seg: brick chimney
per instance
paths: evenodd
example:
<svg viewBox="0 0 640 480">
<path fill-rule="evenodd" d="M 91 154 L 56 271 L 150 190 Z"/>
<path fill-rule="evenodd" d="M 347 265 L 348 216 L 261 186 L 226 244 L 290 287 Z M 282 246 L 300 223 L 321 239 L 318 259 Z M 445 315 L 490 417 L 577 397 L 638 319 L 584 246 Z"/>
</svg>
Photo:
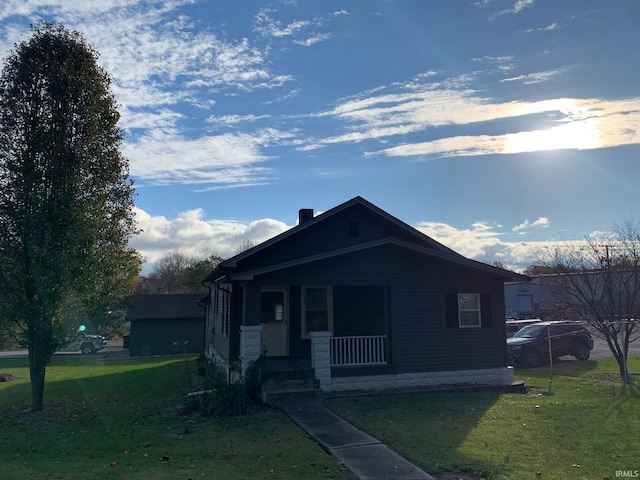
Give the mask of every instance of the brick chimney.
<svg viewBox="0 0 640 480">
<path fill-rule="evenodd" d="M 301 225 L 306 222 L 314 218 L 314 210 L 312 209 L 300 209 L 299 212 L 299 224 Z"/>
</svg>

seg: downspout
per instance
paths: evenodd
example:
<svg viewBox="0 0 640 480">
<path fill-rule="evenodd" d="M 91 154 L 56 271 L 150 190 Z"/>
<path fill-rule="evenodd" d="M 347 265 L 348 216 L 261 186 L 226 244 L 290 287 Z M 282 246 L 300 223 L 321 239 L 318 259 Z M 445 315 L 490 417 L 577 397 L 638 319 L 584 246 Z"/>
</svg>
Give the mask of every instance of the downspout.
<svg viewBox="0 0 640 480">
<path fill-rule="evenodd" d="M 207 323 L 208 317 L 210 312 L 209 311 L 211 307 L 211 283 L 204 280 L 200 282 L 202 286 L 208 288 L 208 296 L 209 300 L 208 304 L 204 305 L 198 301 L 199 305 L 203 306 L 205 310 L 205 320 L 203 323 L 203 338 L 202 351 L 206 358 L 206 349 L 207 327 Z"/>
</svg>

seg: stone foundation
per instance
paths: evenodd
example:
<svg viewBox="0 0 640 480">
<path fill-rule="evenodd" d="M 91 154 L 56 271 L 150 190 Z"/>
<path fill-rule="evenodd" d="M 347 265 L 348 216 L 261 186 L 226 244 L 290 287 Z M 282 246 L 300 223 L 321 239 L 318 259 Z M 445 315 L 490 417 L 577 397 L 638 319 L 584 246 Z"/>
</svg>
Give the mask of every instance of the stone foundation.
<svg viewBox="0 0 640 480">
<path fill-rule="evenodd" d="M 388 375 L 355 376 L 351 377 L 334 377 L 330 379 L 329 385 L 321 385 L 322 391 L 333 392 L 355 390 L 370 391 L 409 388 L 415 388 L 431 386 L 460 385 L 509 385 L 513 383 L 514 375 L 513 366 L 493 369 L 467 370 L 411 373 Z"/>
</svg>

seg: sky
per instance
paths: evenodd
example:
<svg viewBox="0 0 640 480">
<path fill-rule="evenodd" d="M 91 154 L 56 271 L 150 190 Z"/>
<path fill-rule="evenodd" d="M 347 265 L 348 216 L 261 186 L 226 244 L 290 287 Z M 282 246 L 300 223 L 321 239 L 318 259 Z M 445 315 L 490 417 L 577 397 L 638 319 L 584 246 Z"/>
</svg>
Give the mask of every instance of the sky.
<svg viewBox="0 0 640 480">
<path fill-rule="evenodd" d="M 149 273 L 158 259 L 173 250 L 200 257 L 214 253 L 225 258 L 236 254 L 241 244 L 262 242 L 296 225 L 299 208 L 312 208 L 318 214 L 359 195 L 392 215 L 465 256 L 488 263 L 498 262 L 519 272 L 533 263 L 543 247 L 607 231 L 637 213 L 640 172 L 640 2 L 633 0 L 277 0 L 269 1 L 143 0 L 0 0 L 0 56 L 4 59 L 37 21 L 59 22 L 80 33 L 100 53 L 99 62 L 111 75 L 126 138 L 122 146 L 136 187 L 136 216 L 141 233 L 130 241 L 146 260 L 142 273 Z"/>
</svg>

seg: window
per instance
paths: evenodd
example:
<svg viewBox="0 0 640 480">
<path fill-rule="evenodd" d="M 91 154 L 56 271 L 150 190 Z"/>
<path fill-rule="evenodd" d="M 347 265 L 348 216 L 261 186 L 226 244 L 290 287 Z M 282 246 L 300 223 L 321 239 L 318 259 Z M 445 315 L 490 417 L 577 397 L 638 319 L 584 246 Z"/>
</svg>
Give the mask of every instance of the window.
<svg viewBox="0 0 640 480">
<path fill-rule="evenodd" d="M 458 323 L 460 328 L 481 327 L 480 295 L 478 293 L 458 293 Z"/>
<path fill-rule="evenodd" d="M 216 288 L 217 292 L 215 306 L 215 319 L 221 323 L 220 331 L 223 336 L 228 337 L 230 328 L 231 306 L 231 284 L 218 284 Z"/>
<path fill-rule="evenodd" d="M 491 294 L 487 293 L 448 293 L 446 296 L 446 316 L 447 328 L 463 328 L 492 327 L 493 313 L 491 305 L 492 301 Z"/>
<path fill-rule="evenodd" d="M 309 332 L 314 331 L 333 331 L 332 298 L 332 292 L 331 287 L 302 287 L 302 338 L 310 338 Z"/>
<path fill-rule="evenodd" d="M 261 295 L 261 323 L 280 323 L 285 321 L 285 295 L 284 291 L 263 291 Z"/>
</svg>

